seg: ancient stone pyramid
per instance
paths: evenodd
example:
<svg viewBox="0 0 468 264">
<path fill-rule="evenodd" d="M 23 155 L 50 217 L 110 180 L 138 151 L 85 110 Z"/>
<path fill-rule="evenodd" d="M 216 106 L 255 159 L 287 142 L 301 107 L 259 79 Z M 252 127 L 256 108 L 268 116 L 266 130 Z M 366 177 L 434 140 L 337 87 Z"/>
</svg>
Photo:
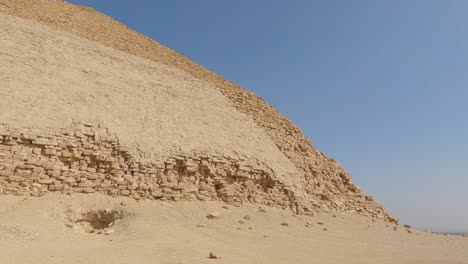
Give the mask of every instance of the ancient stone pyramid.
<svg viewBox="0 0 468 264">
<path fill-rule="evenodd" d="M 238 204 L 249 202 L 291 209 L 299 214 L 317 211 L 349 211 L 393 221 L 383 208 L 353 185 L 347 172 L 334 161 L 315 149 L 301 131 L 258 96 L 216 75 L 166 47 L 89 8 L 52 0 L 0 0 L 0 194 L 15 194 L 40 195 L 49 192 L 77 192 L 129 196 L 138 199 L 201 200 L 220 200 Z"/>
</svg>

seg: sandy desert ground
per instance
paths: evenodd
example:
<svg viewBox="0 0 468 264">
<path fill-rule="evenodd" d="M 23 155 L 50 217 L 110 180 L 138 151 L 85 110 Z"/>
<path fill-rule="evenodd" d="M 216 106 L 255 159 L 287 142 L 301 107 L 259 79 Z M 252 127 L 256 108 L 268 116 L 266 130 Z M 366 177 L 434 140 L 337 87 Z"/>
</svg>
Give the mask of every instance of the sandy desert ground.
<svg viewBox="0 0 468 264">
<path fill-rule="evenodd" d="M 181 152 L 227 155 L 243 161 L 247 159 L 267 165 L 277 175 L 273 179 L 295 191 L 293 199 L 305 197 L 320 209 L 334 208 L 340 211 L 369 212 L 369 218 L 349 213 L 319 213 L 312 216 L 295 215 L 290 211 L 246 203 L 239 207 L 219 202 L 172 202 L 157 200 L 139 200 L 95 194 L 49 194 L 40 197 L 3 195 L 4 190 L 21 190 L 27 194 L 40 195 L 32 187 L 56 191 L 64 187 L 59 180 L 49 179 L 76 176 L 86 186 L 97 186 L 96 182 L 87 182 L 102 176 L 130 174 L 140 181 L 147 171 L 133 169 L 131 160 L 115 156 L 99 165 L 77 149 L 91 146 L 83 136 L 83 144 L 53 144 L 54 152 L 47 152 L 45 143 L 37 144 L 27 136 L 1 136 L 0 185 L 0 264 L 42 264 L 215 263 L 291 263 L 324 264 L 328 263 L 468 264 L 468 236 L 444 235 L 410 229 L 370 217 L 386 217 L 385 210 L 351 183 L 346 171 L 312 146 L 299 129 L 260 98 L 196 64 L 156 42 L 89 8 L 76 6 L 61 1 L 39 0 L 0 0 L 0 122 L 20 128 L 29 127 L 38 129 L 61 128 L 76 119 L 98 124 L 111 128 L 132 151 L 133 156 L 151 161 Z M 131 176 L 132 186 L 114 179 L 114 187 L 124 186 L 127 196 L 137 188 Z M 197 171 L 196 192 L 207 192 L 199 181 L 201 177 Z M 46 180 L 53 188 L 37 184 L 35 177 Z M 175 173 L 159 177 L 170 183 Z M 68 145 L 75 153 L 74 160 L 65 151 Z M 156 192 L 149 197 L 167 197 Z M 78 174 L 76 166 L 79 160 L 82 165 Z M 186 168 L 176 176 L 185 177 Z M 145 182 L 137 187 L 147 191 Z M 211 192 L 219 194 L 214 183 Z M 68 186 L 78 187 L 73 179 Z M 166 187 L 163 181 L 155 190 Z M 172 170 L 172 163 L 162 169 Z M 210 173 L 206 181 L 213 183 Z"/>
<path fill-rule="evenodd" d="M 411 234 L 401 227 L 394 231 L 394 226 L 383 222 L 374 222 L 368 218 L 353 215 L 335 214 L 320 214 L 313 216 L 294 216 L 290 212 L 272 208 L 260 208 L 255 205 L 246 205 L 239 207 L 217 202 L 202 203 L 198 202 L 184 202 L 172 203 L 160 201 L 141 201 L 97 195 L 62 195 L 49 195 L 39 198 L 0 196 L 0 251 L 2 264 L 25 263 L 74 263 L 143 263 L 332 263 L 464 263 L 468 263 L 468 238 L 460 236 L 446 236 L 412 230 Z M 115 212 L 115 218 L 123 217 L 108 228 L 99 230 L 111 221 L 99 223 L 97 218 L 80 218 L 86 212 L 98 212 L 100 209 L 104 219 L 107 213 Z M 220 213 L 213 219 L 207 218 L 212 213 Z M 218 259 L 208 258 L 211 251 Z M 86 221 L 90 221 L 97 229 L 92 229 Z"/>
</svg>

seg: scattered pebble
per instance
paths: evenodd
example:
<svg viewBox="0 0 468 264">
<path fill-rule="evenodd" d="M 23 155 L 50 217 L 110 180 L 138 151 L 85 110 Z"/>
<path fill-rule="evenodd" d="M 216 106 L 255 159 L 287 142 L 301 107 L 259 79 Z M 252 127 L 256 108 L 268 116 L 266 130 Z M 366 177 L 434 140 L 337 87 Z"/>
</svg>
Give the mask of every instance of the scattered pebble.
<svg viewBox="0 0 468 264">
<path fill-rule="evenodd" d="M 108 229 L 104 231 L 105 236 L 106 235 L 109 235 L 116 232 L 115 231 L 114 229 Z"/>
<path fill-rule="evenodd" d="M 322 222 L 317 222 L 318 225 L 322 225 L 323 227 L 324 223 Z"/>
<path fill-rule="evenodd" d="M 281 223 L 282 226 L 289 226 L 289 224 L 285 222 Z"/>
<path fill-rule="evenodd" d="M 239 220 L 240 225 L 241 224 L 242 224 L 246 223 L 242 220 Z"/>
<path fill-rule="evenodd" d="M 324 226 L 323 231 L 327 231 L 329 230 L 325 227 Z"/>
<path fill-rule="evenodd" d="M 248 215 L 247 215 L 243 217 L 245 218 L 243 219 L 247 220 L 251 220 L 251 217 Z"/>
<path fill-rule="evenodd" d="M 259 207 L 259 211 L 263 213 L 266 213 L 266 210 L 261 207 Z"/>
<path fill-rule="evenodd" d="M 223 205 L 222 208 L 225 209 L 229 209 L 229 207 L 225 205 Z"/>
<path fill-rule="evenodd" d="M 122 206 L 126 206 L 127 204 L 123 201 L 119 204 Z"/>
<path fill-rule="evenodd" d="M 216 219 L 220 217 L 221 215 L 221 213 L 216 211 L 217 212 L 212 212 L 209 214 L 207 216 L 208 219 Z"/>
<path fill-rule="evenodd" d="M 209 258 L 212 259 L 218 259 L 219 257 L 212 252 L 209 253 Z"/>
</svg>

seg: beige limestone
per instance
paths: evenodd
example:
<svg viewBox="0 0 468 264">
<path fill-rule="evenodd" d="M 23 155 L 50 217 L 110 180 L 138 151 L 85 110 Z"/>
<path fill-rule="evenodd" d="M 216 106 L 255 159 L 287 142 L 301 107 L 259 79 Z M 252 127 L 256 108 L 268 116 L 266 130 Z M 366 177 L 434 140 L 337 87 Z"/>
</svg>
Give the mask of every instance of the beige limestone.
<svg viewBox="0 0 468 264">
<path fill-rule="evenodd" d="M 256 160 L 241 160 L 220 156 L 179 154 L 168 158 L 160 157 L 148 162 L 136 161 L 132 154 L 119 144 L 118 138 L 108 133 L 106 129 L 86 124 L 75 124 L 72 128 L 48 131 L 35 129 L 16 129 L 0 124 L 0 178 L 1 194 L 41 196 L 48 192 L 77 193 L 93 193 L 97 192 L 114 196 L 130 196 L 135 199 L 157 199 L 174 201 L 185 200 L 218 200 L 231 203 L 251 202 L 297 210 L 297 197 L 280 181 L 273 177 L 273 171 L 265 165 Z"/>
<path fill-rule="evenodd" d="M 297 198 L 302 193 L 297 170 L 254 122 L 228 105 L 224 97 L 208 84 L 188 76 L 184 72 L 168 66 L 115 51 L 92 42 L 27 21 L 9 16 L 0 16 L 0 42 L 2 46 L 0 72 L 0 92 L 3 96 L 0 102 L 0 121 L 9 125 L 0 126 L 1 134 L 0 146 L 4 148 L 2 161 L 3 188 L 5 193 L 30 193 L 37 195 L 45 191 L 73 191 L 91 193 L 96 191 L 117 195 L 153 198 L 165 189 L 166 199 L 219 199 L 237 201 L 254 201 L 296 209 Z M 163 185 L 170 173 L 166 170 L 177 171 L 174 185 L 179 183 L 189 176 L 196 177 L 178 191 Z M 126 180 L 116 189 L 117 180 L 102 182 L 116 174 L 129 175 L 142 184 L 151 184 L 143 188 Z M 281 188 L 267 200 L 254 194 L 259 190 L 276 187 Z M 199 193 L 200 177 L 222 178 L 205 184 L 210 188 Z M 152 169 L 158 169 L 156 164 L 164 164 L 157 173 L 147 173 Z M 286 186 L 291 193 L 285 194 L 281 186 Z M 128 167 L 135 163 L 137 174 Z M 30 126 L 34 129 L 14 129 Z M 173 167 L 164 169 L 165 164 Z M 75 125 L 79 121 L 85 125 Z M 187 189 L 196 189 L 187 193 Z M 160 180 L 160 185 L 153 185 Z"/>
<path fill-rule="evenodd" d="M 0 0 L 0 12 L 17 16 L 35 21 L 82 37 L 121 51 L 168 65 L 182 70 L 191 76 L 209 83 L 228 99 L 228 103 L 240 112 L 252 118 L 258 127 L 262 128 L 276 146 L 295 166 L 299 173 L 299 177 L 290 181 L 295 182 L 302 182 L 306 203 L 315 210 L 353 210 L 359 213 L 380 216 L 385 213 L 383 208 L 361 192 L 359 188 L 351 183 L 349 174 L 337 163 L 312 147 L 311 142 L 303 135 L 301 131 L 282 115 L 277 112 L 261 98 L 229 81 L 227 81 L 168 48 L 128 28 L 114 20 L 87 7 L 73 5 L 68 3 L 49 0 Z"/>
</svg>

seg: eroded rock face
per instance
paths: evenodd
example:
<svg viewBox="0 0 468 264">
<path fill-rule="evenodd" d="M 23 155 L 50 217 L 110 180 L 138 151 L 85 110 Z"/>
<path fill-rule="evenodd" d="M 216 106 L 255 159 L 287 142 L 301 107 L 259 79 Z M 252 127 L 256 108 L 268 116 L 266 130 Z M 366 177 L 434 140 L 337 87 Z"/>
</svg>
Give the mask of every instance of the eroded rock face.
<svg viewBox="0 0 468 264">
<path fill-rule="evenodd" d="M 154 199 L 219 199 L 234 202 L 248 201 L 290 208 L 300 213 L 316 210 L 333 211 L 351 211 L 388 220 L 385 210 L 351 183 L 351 177 L 338 163 L 315 150 L 299 129 L 259 97 L 220 77 L 156 42 L 91 9 L 51 0 L 0 0 L 0 13 L 17 16 L 39 22 L 41 26 L 30 22 L 7 16 L 2 17 L 2 58 L 5 69 L 0 72 L 1 92 L 6 95 L 0 100 L 0 122 L 9 124 L 8 130 L 15 132 L 17 136 L 3 135 L 0 145 L 0 189 L 5 193 L 41 193 L 51 191 L 87 191 Z M 116 134 L 113 143 L 102 140 L 98 134 L 104 134 L 99 126 L 106 127 Z M 24 127 L 37 128 L 35 135 L 47 142 L 36 141 L 21 136 L 29 133 Z M 71 127 L 73 133 L 63 134 L 73 120 L 94 125 Z M 46 25 L 95 42 L 87 42 L 75 36 L 65 35 L 42 25 Z M 101 47 L 98 43 L 139 57 L 118 53 Z M 32 180 L 29 175 L 44 176 Z M 73 62 L 67 61 L 71 56 L 75 58 Z M 37 164 L 37 159 L 47 164 Z M 65 141 L 74 142 L 70 147 Z M 75 129 L 82 130 L 75 135 Z"/>
<path fill-rule="evenodd" d="M 130 153 L 120 146 L 119 140 L 105 129 L 87 124 L 88 125 L 76 125 L 71 128 L 46 132 L 35 129 L 14 129 L 0 124 L 0 182 L 4 194 L 17 194 L 40 195 L 49 192 L 69 192 L 92 193 L 96 192 L 117 196 L 130 196 L 136 199 L 195 200 L 219 200 L 238 203 L 252 202 L 295 209 L 296 205 L 294 195 L 285 188 L 283 184 L 271 178 L 272 170 L 256 161 L 235 160 L 224 157 L 187 155 L 182 154 L 150 162 L 136 162 Z"/>
<path fill-rule="evenodd" d="M 11 128 L 5 125 L 0 125 L 0 185 L 4 194 L 39 196 L 49 192 L 78 193 L 100 193 L 116 196 L 129 196 L 135 199 L 160 199 L 176 201 L 181 200 L 218 200 L 238 204 L 249 202 L 290 209 L 298 213 L 309 213 L 311 209 L 331 211 L 350 210 L 386 219 L 385 211 L 378 207 L 371 211 L 372 202 L 368 201 L 367 207 L 362 204 L 349 204 L 341 197 L 343 203 L 337 204 L 335 196 L 322 195 L 320 200 L 314 202 L 312 207 L 305 206 L 292 190 L 281 181 L 273 178 L 273 171 L 266 165 L 256 160 L 238 160 L 224 156 L 196 155 L 180 154 L 147 162 L 136 161 L 128 150 L 119 144 L 119 139 L 107 129 L 89 124 L 76 124 L 69 128 L 56 130 L 24 129 Z M 341 184 L 347 184 L 345 179 Z"/>
</svg>

